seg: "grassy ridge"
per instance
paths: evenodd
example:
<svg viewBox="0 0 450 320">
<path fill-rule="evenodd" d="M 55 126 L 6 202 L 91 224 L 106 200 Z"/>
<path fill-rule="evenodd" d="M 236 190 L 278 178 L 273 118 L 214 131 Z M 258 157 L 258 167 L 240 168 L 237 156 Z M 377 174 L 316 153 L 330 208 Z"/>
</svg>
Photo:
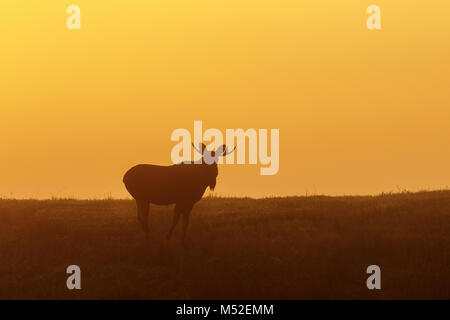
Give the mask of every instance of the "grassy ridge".
<svg viewBox="0 0 450 320">
<path fill-rule="evenodd" d="M 97 201 L 67 200 L 0 200 L 0 298 L 55 298 L 60 299 L 96 298 L 153 299 L 176 298 L 281 298 L 295 299 L 306 298 L 394 298 L 450 298 L 450 191 L 427 192 L 383 195 L 374 197 L 298 197 L 263 199 L 205 198 L 194 207 L 188 232 L 187 247 L 183 249 L 179 242 L 179 225 L 171 241 L 164 240 L 172 217 L 172 207 L 152 206 L 150 210 L 151 237 L 147 242 L 138 226 L 134 202 L 126 200 L 101 200 Z M 82 268 L 82 291 L 66 290 L 66 267 L 73 263 Z M 366 267 L 372 264 L 380 265 L 382 273 L 382 290 L 369 291 L 365 284 L 367 278 Z"/>
</svg>

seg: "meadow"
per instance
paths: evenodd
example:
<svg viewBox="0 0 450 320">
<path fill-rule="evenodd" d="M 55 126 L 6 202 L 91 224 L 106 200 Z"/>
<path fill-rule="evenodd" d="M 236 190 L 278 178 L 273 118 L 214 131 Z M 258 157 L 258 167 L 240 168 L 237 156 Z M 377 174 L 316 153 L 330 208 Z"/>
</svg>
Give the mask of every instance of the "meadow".
<svg viewBox="0 0 450 320">
<path fill-rule="evenodd" d="M 138 224 L 134 202 L 130 200 L 0 200 L 0 299 L 271 299 L 450 299 L 450 191 L 389 194 L 375 196 L 343 196 L 339 197 L 315 196 L 257 199 L 243 198 L 204 198 L 193 209 L 185 247 L 180 244 L 180 225 L 169 242 L 165 239 L 172 217 L 172 206 L 150 206 L 150 239 L 146 240 Z M 66 267 L 73 264 L 80 266 L 82 274 L 81 290 L 67 290 L 66 285 Z M 366 267 L 375 264 L 381 267 L 381 290 L 368 290 L 366 286 Z"/>
</svg>

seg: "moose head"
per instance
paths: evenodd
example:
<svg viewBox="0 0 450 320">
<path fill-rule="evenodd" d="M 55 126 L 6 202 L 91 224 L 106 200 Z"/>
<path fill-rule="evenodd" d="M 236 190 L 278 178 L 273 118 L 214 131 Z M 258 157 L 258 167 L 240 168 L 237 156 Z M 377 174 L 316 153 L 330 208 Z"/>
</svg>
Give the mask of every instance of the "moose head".
<svg viewBox="0 0 450 320">
<path fill-rule="evenodd" d="M 235 146 L 230 152 L 225 144 L 224 144 L 215 150 L 209 151 L 203 143 L 199 143 L 199 149 L 192 143 L 193 148 L 202 155 L 201 164 L 205 167 L 203 167 L 206 172 L 206 176 L 208 180 L 208 184 L 210 188 L 210 190 L 214 190 L 216 183 L 216 178 L 218 175 L 218 169 L 217 164 L 219 157 L 228 155 L 232 153 L 236 148 Z"/>
</svg>

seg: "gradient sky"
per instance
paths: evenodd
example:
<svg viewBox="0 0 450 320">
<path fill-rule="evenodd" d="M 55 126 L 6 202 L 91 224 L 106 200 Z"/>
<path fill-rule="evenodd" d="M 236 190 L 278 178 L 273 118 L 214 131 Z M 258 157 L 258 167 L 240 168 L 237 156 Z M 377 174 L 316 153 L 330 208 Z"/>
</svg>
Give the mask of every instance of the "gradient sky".
<svg viewBox="0 0 450 320">
<path fill-rule="evenodd" d="M 446 0 L 408 1 L 319 0 L 311 1 L 287 0 L 150 0 L 96 0 L 2 0 L 0 4 L 0 196 L 22 198 L 75 197 L 128 197 L 121 180 L 125 170 L 138 163 L 170 164 L 171 132 L 178 127 L 193 130 L 193 120 L 202 120 L 204 128 L 280 128 L 280 170 L 276 176 L 259 176 L 259 165 L 248 166 L 224 165 L 220 167 L 216 195 L 259 196 L 306 194 L 369 194 L 407 189 L 411 190 L 444 188 L 450 184 L 450 2 Z M 381 7 L 382 30 L 372 32 L 366 28 L 366 9 L 371 3 Z M 80 5 L 82 18 L 81 30 L 68 30 L 66 8 L 71 4 Z"/>
</svg>

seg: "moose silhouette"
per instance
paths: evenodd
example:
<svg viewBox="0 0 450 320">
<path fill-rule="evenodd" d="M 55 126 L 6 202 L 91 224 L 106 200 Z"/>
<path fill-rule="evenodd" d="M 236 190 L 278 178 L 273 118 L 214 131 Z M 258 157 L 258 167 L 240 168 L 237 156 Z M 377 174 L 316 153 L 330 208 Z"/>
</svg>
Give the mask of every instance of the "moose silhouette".
<svg viewBox="0 0 450 320">
<path fill-rule="evenodd" d="M 225 144 L 221 146 L 215 151 L 208 151 L 203 143 L 199 143 L 200 150 L 192 144 L 195 150 L 202 155 L 201 161 L 195 162 L 185 162 L 168 166 L 164 166 L 145 164 L 136 165 L 126 172 L 123 179 L 126 188 L 135 200 L 137 205 L 137 213 L 140 224 L 148 240 L 148 219 L 150 204 L 164 205 L 175 204 L 173 219 L 172 224 L 167 235 L 167 239 L 170 239 L 173 231 L 182 215 L 182 243 L 185 239 L 190 213 L 195 203 L 201 199 L 207 187 L 214 191 L 218 174 L 217 160 L 221 156 L 225 156 L 233 152 L 236 148 L 229 152 Z"/>
</svg>

